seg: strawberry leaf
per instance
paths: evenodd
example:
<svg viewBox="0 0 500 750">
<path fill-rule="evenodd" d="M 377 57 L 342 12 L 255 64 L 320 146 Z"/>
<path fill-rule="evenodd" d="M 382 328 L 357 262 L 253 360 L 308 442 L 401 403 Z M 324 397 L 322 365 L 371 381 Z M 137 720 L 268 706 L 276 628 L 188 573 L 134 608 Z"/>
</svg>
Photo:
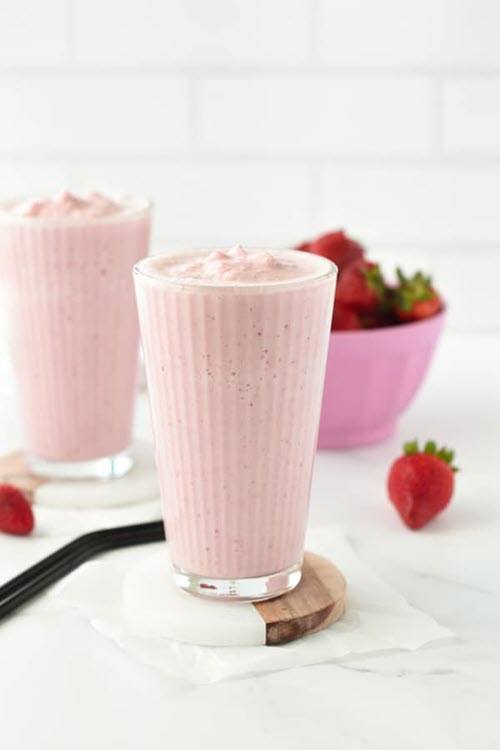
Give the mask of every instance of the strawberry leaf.
<svg viewBox="0 0 500 750">
<path fill-rule="evenodd" d="M 425 443 L 424 450 L 424 452 L 432 455 L 436 455 L 437 449 L 436 443 L 430 440 Z"/>
<path fill-rule="evenodd" d="M 419 453 L 418 440 L 413 440 L 415 441 L 411 441 L 404 444 L 404 454 L 407 455 L 413 455 Z"/>
<path fill-rule="evenodd" d="M 398 284 L 394 293 L 396 305 L 402 310 L 408 312 L 418 302 L 429 300 L 435 296 L 435 292 L 432 286 L 432 280 L 430 276 L 424 274 L 420 271 L 416 272 L 413 276 L 407 277 L 400 268 L 396 268 L 396 273 Z"/>
<path fill-rule="evenodd" d="M 380 304 L 382 305 L 387 302 L 389 289 L 385 280 L 379 264 L 375 264 L 370 268 L 361 270 L 368 287 L 374 291 Z"/>
<path fill-rule="evenodd" d="M 435 456 L 449 465 L 453 472 L 459 471 L 458 467 L 453 465 L 454 457 L 454 451 L 444 446 L 438 449 L 436 442 L 432 440 L 427 440 L 424 446 L 423 453 Z M 404 444 L 404 455 L 413 455 L 420 452 L 418 445 L 418 441 L 416 440 Z"/>
</svg>

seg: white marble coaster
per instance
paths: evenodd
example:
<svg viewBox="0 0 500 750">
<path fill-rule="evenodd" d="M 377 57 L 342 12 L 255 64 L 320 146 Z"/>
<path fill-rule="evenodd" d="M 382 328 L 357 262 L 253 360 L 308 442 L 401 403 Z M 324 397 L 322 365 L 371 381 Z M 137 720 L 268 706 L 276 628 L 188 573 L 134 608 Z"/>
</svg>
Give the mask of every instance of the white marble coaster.
<svg viewBox="0 0 500 750">
<path fill-rule="evenodd" d="M 112 507 L 144 502 L 158 496 L 159 488 L 152 446 L 144 443 L 136 443 L 133 448 L 134 464 L 131 470 L 122 478 L 110 480 L 78 480 L 70 481 L 54 480 L 44 481 L 33 490 L 33 501 L 38 505 L 50 507 L 79 509 Z"/>
<path fill-rule="evenodd" d="M 275 646 L 295 640 L 328 627 L 344 614 L 346 600 L 346 582 L 339 570 L 327 558 L 305 551 L 301 579 L 294 588 L 282 595 L 265 601 L 247 602 L 229 602 L 193 596 L 176 587 L 172 578 L 168 554 L 168 546 L 164 544 L 164 549 L 143 560 L 125 574 L 122 592 L 122 613 L 128 630 L 137 636 L 151 638 L 167 638 L 177 641 L 205 646 Z"/>
<path fill-rule="evenodd" d="M 239 646 L 265 645 L 266 641 L 266 624 L 252 604 L 204 600 L 181 591 L 173 582 L 167 546 L 163 544 L 163 549 L 142 560 L 128 571 L 123 580 L 123 592 L 122 614 L 126 629 L 130 634 L 147 638 L 166 638 L 200 645 Z"/>
</svg>

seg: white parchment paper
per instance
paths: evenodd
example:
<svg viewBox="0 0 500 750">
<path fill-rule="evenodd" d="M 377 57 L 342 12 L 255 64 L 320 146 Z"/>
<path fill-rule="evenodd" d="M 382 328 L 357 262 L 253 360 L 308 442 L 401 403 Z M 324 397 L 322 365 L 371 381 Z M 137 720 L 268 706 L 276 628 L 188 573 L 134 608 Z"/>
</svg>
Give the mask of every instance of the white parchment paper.
<svg viewBox="0 0 500 750">
<path fill-rule="evenodd" d="M 231 678 L 334 660 L 341 660 L 353 655 L 397 649 L 414 650 L 430 642 L 451 637 L 451 631 L 437 624 L 431 617 L 409 605 L 401 595 L 385 583 L 361 562 L 339 528 L 330 527 L 310 530 L 306 547 L 332 560 L 342 571 L 348 582 L 348 606 L 344 617 L 324 631 L 286 645 L 275 647 L 264 646 L 226 647 L 199 646 L 133 631 L 123 611 L 123 589 L 127 574 L 151 552 L 151 546 L 117 552 L 85 565 L 59 585 L 51 598 L 56 606 L 76 607 L 85 615 L 96 629 L 114 641 L 133 658 L 160 670 L 199 684 Z"/>
</svg>

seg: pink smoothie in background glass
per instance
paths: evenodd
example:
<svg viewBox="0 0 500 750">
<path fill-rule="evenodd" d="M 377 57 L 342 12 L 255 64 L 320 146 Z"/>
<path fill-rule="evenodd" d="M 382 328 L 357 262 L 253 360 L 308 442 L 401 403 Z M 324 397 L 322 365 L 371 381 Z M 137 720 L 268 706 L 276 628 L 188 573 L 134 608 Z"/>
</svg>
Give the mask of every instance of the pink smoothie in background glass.
<svg viewBox="0 0 500 750">
<path fill-rule="evenodd" d="M 209 251 L 145 259 L 135 267 L 136 288 L 168 542 L 177 585 L 193 593 L 239 599 L 269 598 L 292 588 L 300 578 L 300 572 L 319 419 L 334 292 L 336 269 L 330 262 L 318 256 L 292 251 L 246 251 L 239 246 L 228 251 Z"/>
<path fill-rule="evenodd" d="M 122 475 L 132 464 L 127 452 L 130 446 L 137 367 L 138 328 L 130 273 L 134 263 L 148 252 L 150 224 L 150 206 L 146 201 L 129 199 L 115 200 L 97 193 L 78 196 L 66 192 L 51 198 L 28 201 L 14 201 L 0 205 L 0 278 L 3 311 L 7 313 L 7 330 L 18 392 L 27 453 L 33 470 L 44 475 L 71 477 L 95 476 L 104 478 Z"/>
</svg>

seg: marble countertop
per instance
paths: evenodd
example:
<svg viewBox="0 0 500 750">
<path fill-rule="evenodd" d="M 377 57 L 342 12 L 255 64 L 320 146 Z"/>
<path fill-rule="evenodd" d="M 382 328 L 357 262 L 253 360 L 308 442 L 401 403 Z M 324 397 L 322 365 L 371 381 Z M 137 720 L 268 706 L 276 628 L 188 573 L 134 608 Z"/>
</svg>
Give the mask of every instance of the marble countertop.
<svg viewBox="0 0 500 750">
<path fill-rule="evenodd" d="M 135 662 L 76 612 L 41 612 L 14 617 L 0 624 L 0 729 L 3 746 L 23 750 L 84 750 L 192 748 L 287 748 L 336 747 L 342 750 L 485 749 L 500 747 L 498 700 L 500 689 L 500 337 L 445 336 L 428 379 L 416 401 L 400 423 L 398 435 L 382 445 L 360 450 L 318 454 L 312 495 L 311 524 L 340 524 L 361 558 L 414 605 L 456 633 L 456 639 L 412 652 L 390 652 L 198 687 Z M 403 440 L 431 437 L 455 448 L 460 471 L 453 505 L 429 527 L 415 534 L 401 524 L 386 498 L 384 485 L 387 468 Z M 19 438 L 5 363 L 0 359 L 0 451 L 15 447 Z M 10 546 L 0 538 L 0 581 L 8 576 Z M 137 434 L 148 435 L 147 407 L 142 396 L 138 405 Z M 16 544 L 29 545 L 33 540 L 16 540 Z"/>
</svg>

